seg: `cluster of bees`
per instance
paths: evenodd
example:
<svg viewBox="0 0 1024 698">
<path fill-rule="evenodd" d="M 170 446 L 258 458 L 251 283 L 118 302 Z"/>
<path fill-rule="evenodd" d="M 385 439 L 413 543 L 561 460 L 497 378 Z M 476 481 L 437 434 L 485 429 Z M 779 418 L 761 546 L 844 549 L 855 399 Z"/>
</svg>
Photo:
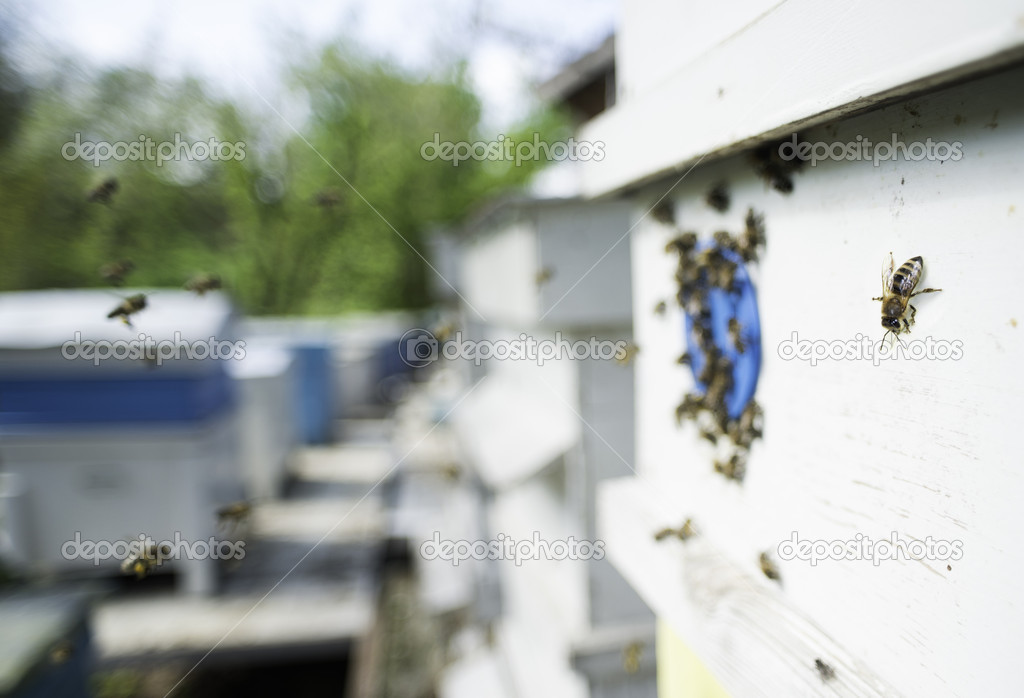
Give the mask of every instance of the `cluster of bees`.
<svg viewBox="0 0 1024 698">
<path fill-rule="evenodd" d="M 120 318 L 128 327 L 132 327 L 130 318 L 147 307 L 147 294 L 138 293 L 125 298 L 112 310 L 107 315 L 107 319 Z M 102 266 L 99 271 L 101 277 L 116 288 L 124 285 L 125 277 L 135 269 L 134 263 L 130 260 L 125 259 L 109 263 Z M 185 283 L 184 288 L 195 293 L 199 296 L 203 296 L 206 292 L 222 288 L 222 283 L 219 277 L 215 275 L 203 273 L 192 277 Z"/>
<path fill-rule="evenodd" d="M 693 335 L 705 360 L 697 380 L 706 387 L 703 394 L 692 392 L 686 394 L 676 410 L 677 423 L 689 420 L 697 424 L 700 436 L 716 446 L 722 442 L 731 444 L 728 455 L 713 462 L 715 470 L 731 480 L 742 481 L 746 471 L 747 454 L 753 441 L 762 435 L 763 412 L 752 398 L 737 418 L 731 418 L 726 407 L 726 397 L 734 385 L 734 364 L 715 343 L 712 331 L 709 292 L 714 287 L 730 293 L 739 292 L 736 283 L 737 264 L 726 251 L 739 256 L 746 263 L 757 262 L 758 252 L 766 243 L 763 217 L 748 209 L 744 229 L 737 237 L 724 230 L 714 233 L 714 244 L 698 250 L 698 235 L 694 232 L 683 232 L 667 244 L 665 252 L 678 254 L 679 260 L 676 277 L 679 287 L 676 299 L 679 305 L 693 320 Z M 730 339 L 737 354 L 746 353 L 747 347 L 742 325 L 733 317 L 728 326 Z M 717 185 L 707 196 L 708 205 L 724 210 L 729 206 L 729 197 L 724 185 Z M 687 351 L 677 360 L 680 365 L 692 365 L 692 358 Z M 654 309 L 657 314 L 665 313 L 665 305 L 663 301 Z M 663 221 L 667 215 L 662 208 L 658 215 Z"/>
</svg>

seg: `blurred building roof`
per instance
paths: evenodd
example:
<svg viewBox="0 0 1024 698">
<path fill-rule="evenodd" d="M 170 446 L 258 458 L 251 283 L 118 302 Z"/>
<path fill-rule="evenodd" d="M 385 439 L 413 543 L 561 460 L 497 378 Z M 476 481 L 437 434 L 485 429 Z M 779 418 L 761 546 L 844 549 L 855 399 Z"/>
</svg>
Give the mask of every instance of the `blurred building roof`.
<svg viewBox="0 0 1024 698">
<path fill-rule="evenodd" d="M 614 34 L 603 41 L 600 46 L 571 63 L 554 76 L 538 87 L 538 95 L 546 101 L 565 104 L 580 121 L 586 121 L 614 105 L 616 94 L 614 43 Z"/>
</svg>

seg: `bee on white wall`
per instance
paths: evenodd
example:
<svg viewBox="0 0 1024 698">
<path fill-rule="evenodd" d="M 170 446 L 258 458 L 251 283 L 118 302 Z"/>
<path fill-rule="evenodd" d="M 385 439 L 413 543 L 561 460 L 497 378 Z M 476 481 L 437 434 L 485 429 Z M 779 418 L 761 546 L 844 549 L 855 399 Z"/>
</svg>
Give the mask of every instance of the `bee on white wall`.
<svg viewBox="0 0 1024 698">
<path fill-rule="evenodd" d="M 936 292 L 943 290 L 930 288 L 914 291 L 923 274 L 923 257 L 917 256 L 911 258 L 895 270 L 894 259 L 891 252 L 888 269 L 883 269 L 883 295 L 872 300 L 882 302 L 881 317 L 881 326 L 887 330 L 883 340 L 891 333 L 897 340 L 900 333 L 909 333 L 910 327 L 915 322 L 916 308 L 908 302 L 911 298 L 920 294 Z M 906 312 L 909 307 L 911 316 L 906 317 Z"/>
</svg>

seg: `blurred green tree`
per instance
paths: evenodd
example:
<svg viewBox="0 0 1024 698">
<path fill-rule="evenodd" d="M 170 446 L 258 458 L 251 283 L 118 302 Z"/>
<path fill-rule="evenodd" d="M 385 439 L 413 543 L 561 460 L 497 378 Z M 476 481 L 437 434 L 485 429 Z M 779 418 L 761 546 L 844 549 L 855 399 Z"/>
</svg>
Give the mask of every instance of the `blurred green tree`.
<svg viewBox="0 0 1024 698">
<path fill-rule="evenodd" d="M 136 264 L 128 285 L 179 287 L 192 273 L 218 273 L 245 311 L 255 314 L 327 314 L 342 311 L 421 307 L 430 303 L 424 233 L 435 226 L 455 223 L 490 196 L 525 184 L 544 163 L 536 159 L 519 164 L 468 159 L 458 164 L 422 158 L 421 147 L 436 136 L 443 142 L 491 140 L 480 134 L 480 103 L 465 79 L 464 66 L 453 66 L 446 80 L 409 73 L 387 63 L 358 56 L 339 43 L 323 48 L 290 68 L 286 85 L 305 115 L 301 122 L 268 129 L 254 114 L 215 96 L 197 80 L 162 81 L 145 71 L 124 69 L 90 73 L 69 60 L 44 82 L 27 88 L 0 51 L 0 88 L 18 96 L 20 101 L 0 99 L 0 290 L 103 285 L 97 271 L 104 263 L 128 257 Z M 176 137 L 185 142 L 244 143 L 244 158 L 215 161 L 108 160 L 100 163 L 66 157 L 69 141 L 174 143 Z M 526 119 L 508 138 L 554 141 L 568 135 L 566 118 L 545 110 Z M 107 202 L 88 199 L 88 193 L 110 177 L 119 183 Z"/>
</svg>

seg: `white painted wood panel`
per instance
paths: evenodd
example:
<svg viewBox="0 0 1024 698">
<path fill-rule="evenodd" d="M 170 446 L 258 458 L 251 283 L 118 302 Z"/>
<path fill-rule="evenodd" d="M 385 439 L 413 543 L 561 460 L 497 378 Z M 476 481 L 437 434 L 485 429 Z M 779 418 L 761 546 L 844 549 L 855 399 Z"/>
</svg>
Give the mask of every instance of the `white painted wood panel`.
<svg viewBox="0 0 1024 698">
<path fill-rule="evenodd" d="M 614 481 L 601 488 L 600 529 L 612 560 L 734 695 L 1015 695 L 1024 680 L 1024 609 L 1018 598 L 1024 563 L 1014 524 L 1024 487 L 1017 421 L 1023 412 L 1024 279 L 1016 269 L 1024 249 L 1024 69 L 1015 69 L 800 134 L 810 142 L 899 139 L 962 142 L 964 157 L 957 162 L 828 162 L 797 173 L 794 193 L 782 196 L 755 178 L 745 157 L 726 158 L 695 170 L 672 191 L 681 225 L 709 236 L 715 229 L 739 230 L 748 205 L 765 216 L 768 247 L 755 274 L 762 323 L 763 361 L 757 398 L 765 410 L 765 436 L 753 449 L 745 482 L 739 486 L 712 471 L 710 445 L 698 439 L 693 425 L 676 426 L 673 410 L 693 382 L 689 369 L 674 362 L 684 348 L 681 313 L 673 304 L 664 318 L 651 312 L 657 302 L 675 297 L 675 258 L 663 252 L 671 231 L 647 217 L 632 232 L 637 388 L 637 480 Z M 811 340 L 881 339 L 879 292 L 881 266 L 891 249 L 900 262 L 916 254 L 924 257 L 927 284 L 944 291 L 917 299 L 917 323 L 906 340 L 961 341 L 963 356 L 959 361 L 826 361 L 816 365 L 778 357 L 779 343 L 793 336 Z M 803 540 L 847 540 L 853 537 L 962 540 L 962 560 L 922 561 L 778 561 L 783 586 L 768 581 L 758 569 L 758 554 L 790 538 L 795 530 Z M 686 544 L 652 541 L 655 529 L 679 523 L 692 516 L 703 534 Z M 733 207 L 723 216 L 703 204 L 704 193 L 721 178 L 729 182 Z M 836 667 L 836 680 L 823 685 L 812 669 L 818 655 Z M 638 216 L 670 186 L 671 180 L 636 197 Z"/>
<path fill-rule="evenodd" d="M 1024 8 L 1012 0 L 938 6 L 924 0 L 895 3 L 873 0 L 851 3 L 838 0 L 790 0 L 779 3 L 698 56 L 690 58 L 687 37 L 694 33 L 716 38 L 732 21 L 728 12 L 715 7 L 713 22 L 693 4 L 663 4 L 650 0 L 626 13 L 627 20 L 617 41 L 617 60 L 623 65 L 620 88 L 625 99 L 584 126 L 578 140 L 604 143 L 605 159 L 582 163 L 583 189 L 587 196 L 602 195 L 677 172 L 705 155 L 730 152 L 759 138 L 769 138 L 785 129 L 813 126 L 893 98 L 902 97 L 1020 58 L 1024 52 Z M 669 75 L 655 63 L 680 66 Z M 688 58 L 682 65 L 673 56 L 678 52 Z"/>
</svg>

